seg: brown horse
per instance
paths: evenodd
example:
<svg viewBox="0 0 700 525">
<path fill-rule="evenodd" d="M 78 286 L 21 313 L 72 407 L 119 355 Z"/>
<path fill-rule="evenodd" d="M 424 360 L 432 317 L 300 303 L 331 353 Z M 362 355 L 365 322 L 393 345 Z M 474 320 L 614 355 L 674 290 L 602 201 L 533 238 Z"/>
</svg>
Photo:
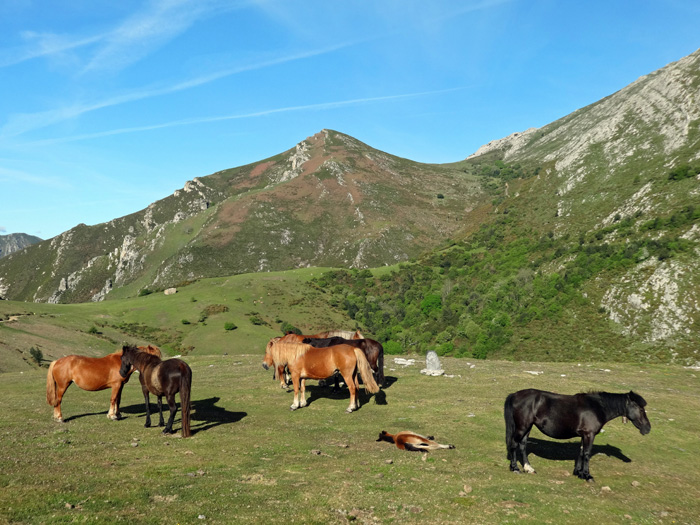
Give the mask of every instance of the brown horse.
<svg viewBox="0 0 700 525">
<path fill-rule="evenodd" d="M 129 371 L 126 377 L 122 377 L 119 372 L 121 364 L 121 350 L 100 358 L 96 358 L 77 355 L 69 355 L 54 361 L 50 364 L 47 376 L 46 391 L 47 403 L 54 407 L 53 419 L 58 422 L 63 422 L 61 407 L 62 398 L 67 388 L 74 382 L 82 389 L 88 391 L 97 391 L 111 388 L 112 392 L 109 411 L 107 415 L 108 419 L 117 420 L 121 418 L 119 407 L 122 390 L 133 370 Z M 160 348 L 151 345 L 138 347 L 140 351 L 160 357 L 161 353 Z"/>
<path fill-rule="evenodd" d="M 164 434 L 173 433 L 172 427 L 177 408 L 175 396 L 179 391 L 182 417 L 182 437 L 190 437 L 190 412 L 191 408 L 190 399 L 192 373 L 190 367 L 184 361 L 174 358 L 163 361 L 158 357 L 140 352 L 133 346 L 124 346 L 122 352 L 120 374 L 124 377 L 129 375 L 132 366 L 139 371 L 139 377 L 145 399 L 146 413 L 145 427 L 151 427 L 149 393 L 154 394 L 157 398 L 160 419 L 159 426 L 163 426 L 162 397 L 165 396 L 171 413 L 168 422 L 163 431 Z"/>
<path fill-rule="evenodd" d="M 337 336 L 324 338 L 304 338 L 301 342 L 305 344 L 309 344 L 315 347 L 328 347 L 340 344 L 346 344 L 361 349 L 364 353 L 371 367 L 374 372 L 375 378 L 379 386 L 384 385 L 384 350 L 382 344 L 375 340 L 366 338 L 358 339 L 347 339 Z M 338 380 L 336 375 L 336 390 L 338 387 Z"/>
<path fill-rule="evenodd" d="M 359 408 L 359 402 L 356 398 L 359 388 L 358 373 L 362 375 L 366 390 L 372 393 L 378 392 L 379 388 L 374 379 L 372 371 L 366 358 L 361 350 L 347 345 L 341 345 L 325 348 L 315 348 L 305 344 L 276 342 L 268 346 L 263 363 L 264 368 L 286 364 L 290 371 L 295 394 L 293 404 L 289 407 L 293 410 L 306 406 L 305 393 L 305 379 L 324 379 L 339 371 L 348 387 L 350 394 L 350 404 L 345 412 L 351 412 Z M 301 400 L 298 399 L 301 390 Z"/>
<path fill-rule="evenodd" d="M 454 445 L 448 445 L 440 444 L 435 441 L 433 436 L 426 437 L 412 432 L 402 431 L 392 435 L 382 430 L 377 441 L 387 441 L 391 443 L 395 443 L 398 448 L 402 450 L 426 452 L 439 449 L 455 449 Z"/>
<path fill-rule="evenodd" d="M 365 339 L 360 330 L 354 331 L 333 330 L 335 331 L 327 331 L 315 334 L 307 335 L 301 335 L 290 332 L 284 335 L 280 340 L 280 342 L 290 342 L 302 343 L 303 339 L 307 338 L 314 339 L 321 339 L 333 337 L 341 337 L 345 339 Z"/>
</svg>

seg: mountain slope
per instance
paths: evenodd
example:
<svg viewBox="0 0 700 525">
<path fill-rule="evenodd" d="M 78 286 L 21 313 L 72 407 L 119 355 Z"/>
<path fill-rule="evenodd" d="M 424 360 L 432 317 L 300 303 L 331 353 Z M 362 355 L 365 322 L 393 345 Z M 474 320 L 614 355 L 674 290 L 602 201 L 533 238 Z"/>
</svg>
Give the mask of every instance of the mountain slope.
<svg viewBox="0 0 700 525">
<path fill-rule="evenodd" d="M 417 265 L 405 265 L 389 278 L 357 281 L 356 276 L 335 275 L 333 281 L 343 281 L 346 287 L 333 289 L 332 303 L 343 304 L 361 327 L 398 347 L 477 357 L 495 356 L 528 359 L 577 359 L 582 355 L 599 355 L 607 359 L 678 361 L 692 365 L 700 362 L 697 341 L 700 323 L 700 51 L 640 79 L 617 93 L 539 129 L 531 129 L 488 144 L 457 166 L 487 178 L 494 194 L 492 213 L 483 216 L 482 227 L 423 257 Z"/>
<path fill-rule="evenodd" d="M 3 257 L 12 253 L 23 249 L 28 246 L 41 242 L 42 239 L 38 237 L 22 233 L 19 233 L 0 236 L 0 257 Z"/>
<path fill-rule="evenodd" d="M 194 179 L 168 197 L 135 214 L 94 226 L 80 225 L 25 252 L 0 261 L 0 296 L 15 300 L 59 302 L 98 301 L 108 296 L 134 296 L 143 288 L 163 288 L 199 278 L 311 266 L 336 266 L 360 268 L 393 264 L 418 255 L 464 227 L 465 212 L 478 207 L 486 197 L 478 178 L 454 166 L 424 165 L 383 153 L 339 132 L 324 130 L 281 154 L 261 162 Z"/>
</svg>

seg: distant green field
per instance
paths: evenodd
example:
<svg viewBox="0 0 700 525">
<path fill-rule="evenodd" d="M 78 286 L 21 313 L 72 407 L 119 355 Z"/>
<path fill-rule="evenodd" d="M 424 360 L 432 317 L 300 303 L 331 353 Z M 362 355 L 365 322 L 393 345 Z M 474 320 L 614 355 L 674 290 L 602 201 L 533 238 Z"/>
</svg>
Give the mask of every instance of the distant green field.
<svg viewBox="0 0 700 525">
<path fill-rule="evenodd" d="M 670 366 L 480 361 L 447 358 L 442 361 L 448 377 L 421 376 L 422 357 L 411 367 L 398 366 L 390 356 L 385 366 L 390 385 L 356 412 L 346 415 L 347 393 L 333 395 L 309 381 L 310 406 L 290 413 L 291 394 L 282 390 L 261 365 L 262 353 L 184 356 L 193 369 L 193 438 L 163 437 L 158 428 L 144 429 L 144 406 L 137 377 L 126 385 L 122 401 L 123 421 L 107 420 L 109 392 L 85 392 L 72 385 L 63 400 L 64 424 L 54 423 L 44 395 L 46 369 L 0 374 L 0 523 L 283 523 L 696 523 L 700 510 L 700 477 L 696 457 L 700 391 L 697 371 Z M 597 389 L 620 392 L 633 389 L 647 398 L 652 431 L 646 437 L 619 419 L 609 423 L 596 439 L 590 468 L 597 482 L 588 484 L 571 475 L 578 442 L 555 442 L 533 430 L 529 451 L 537 475 L 510 474 L 505 454 L 502 408 L 506 394 L 527 386 L 567 393 Z M 427 455 L 401 451 L 389 443 L 374 441 L 380 431 L 413 430 L 457 447 Z M 180 429 L 179 412 L 174 427 Z"/>
<path fill-rule="evenodd" d="M 326 270 L 314 268 L 283 272 L 251 274 L 202 280 L 178 289 L 177 294 L 166 296 L 161 292 L 129 299 L 108 300 L 104 302 L 62 305 L 0 301 L 0 320 L 19 314 L 16 320 L 0 322 L 0 372 L 24 370 L 32 363 L 28 353 L 32 347 L 40 349 L 47 361 L 69 354 L 106 355 L 125 342 L 158 344 L 167 355 L 190 354 L 201 355 L 242 354 L 262 351 L 266 342 L 273 336 L 281 335 L 281 324 L 285 321 L 307 333 L 336 328 L 351 329 L 356 326 L 345 313 L 330 306 L 321 290 L 308 281 Z M 226 324 L 231 323 L 237 327 L 227 331 Z"/>
</svg>

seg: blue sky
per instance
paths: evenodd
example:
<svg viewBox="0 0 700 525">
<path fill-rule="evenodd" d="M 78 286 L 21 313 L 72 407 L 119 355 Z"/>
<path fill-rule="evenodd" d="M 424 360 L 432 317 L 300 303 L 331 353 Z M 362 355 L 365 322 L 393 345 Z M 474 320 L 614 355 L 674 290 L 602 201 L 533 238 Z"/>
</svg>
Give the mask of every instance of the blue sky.
<svg viewBox="0 0 700 525">
<path fill-rule="evenodd" d="M 695 0 L 659 0 L 570 2 L 539 0 L 368 1 L 104 0 L 1 0 L 0 5 L 0 234 L 24 232 L 48 239 L 81 223 L 96 224 L 132 213 L 182 187 L 187 180 L 276 155 L 324 128 L 339 130 L 384 151 L 418 161 L 440 163 L 461 160 L 485 143 L 531 127 L 540 127 L 611 94 L 640 77 L 694 52 L 699 47 L 700 3 Z"/>
</svg>

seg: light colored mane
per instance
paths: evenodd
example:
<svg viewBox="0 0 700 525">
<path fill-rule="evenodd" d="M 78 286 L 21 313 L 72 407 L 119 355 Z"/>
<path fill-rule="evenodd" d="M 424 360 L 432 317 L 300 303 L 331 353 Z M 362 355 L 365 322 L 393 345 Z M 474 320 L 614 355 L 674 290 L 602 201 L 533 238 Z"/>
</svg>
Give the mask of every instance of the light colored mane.
<svg viewBox="0 0 700 525">
<path fill-rule="evenodd" d="M 293 362 L 301 355 L 305 354 L 311 348 L 311 345 L 298 343 L 280 342 L 272 340 L 268 343 L 268 347 L 267 351 L 269 351 L 273 361 L 277 365 L 286 365 Z"/>
<path fill-rule="evenodd" d="M 345 339 L 354 339 L 357 334 L 358 338 L 363 339 L 364 337 L 359 330 L 355 331 L 337 330 L 328 331 L 318 335 L 324 337 L 318 337 L 320 338 L 341 337 Z"/>
</svg>

